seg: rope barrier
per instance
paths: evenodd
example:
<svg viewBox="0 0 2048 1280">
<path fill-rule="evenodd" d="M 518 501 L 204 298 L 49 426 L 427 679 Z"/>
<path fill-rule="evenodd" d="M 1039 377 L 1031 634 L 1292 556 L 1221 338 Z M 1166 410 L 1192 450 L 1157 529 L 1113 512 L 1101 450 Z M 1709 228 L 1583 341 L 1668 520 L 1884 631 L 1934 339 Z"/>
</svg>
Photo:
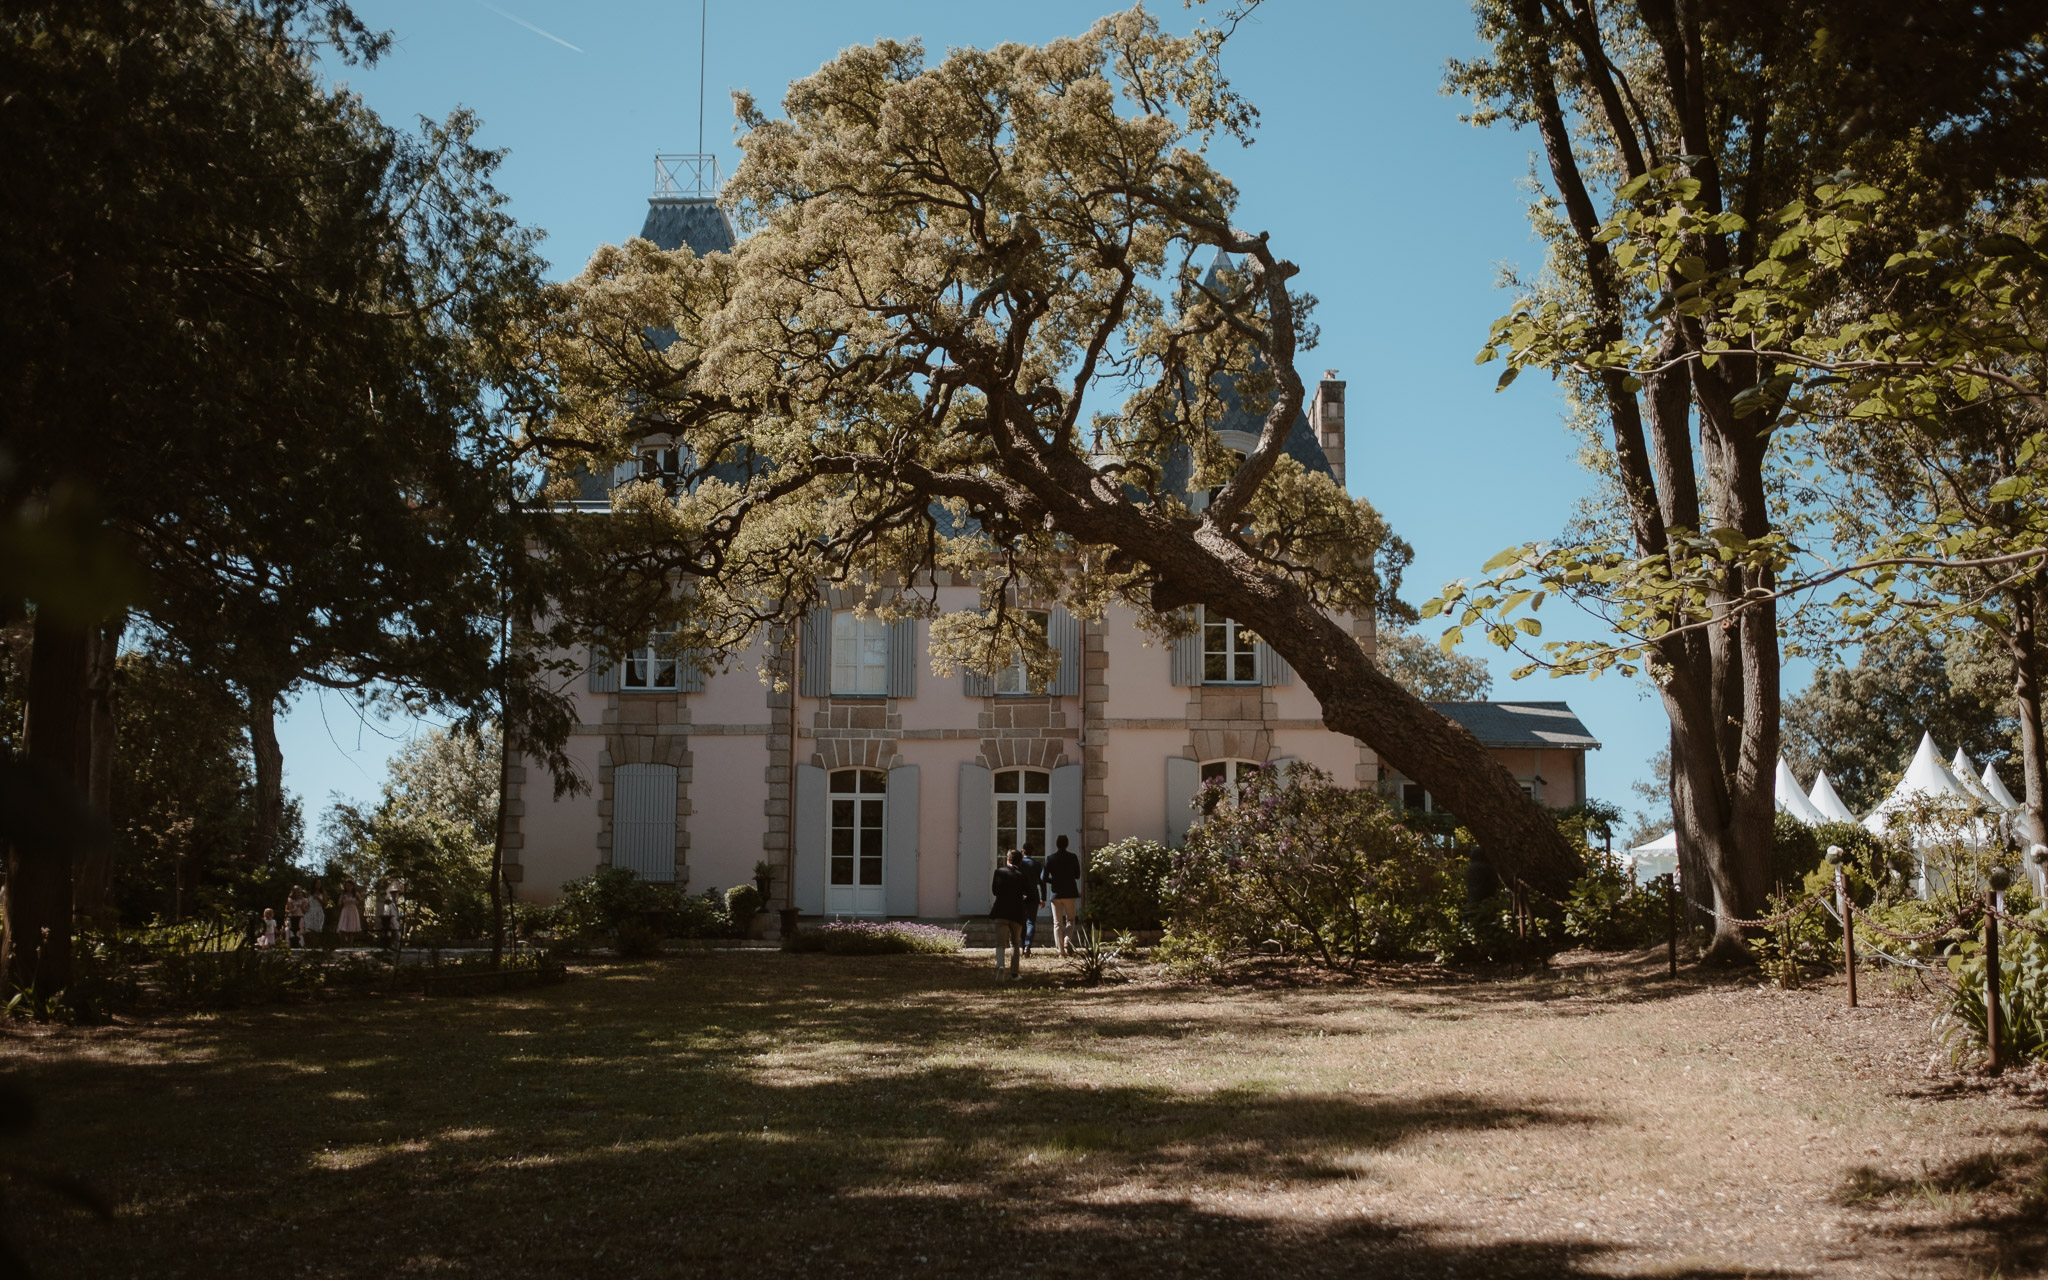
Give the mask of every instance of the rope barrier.
<svg viewBox="0 0 2048 1280">
<path fill-rule="evenodd" d="M 1848 904 L 1851 914 L 1869 930 L 1899 942 L 1914 943 L 1934 941 L 1957 929 L 1968 929 L 1967 920 L 1959 915 L 1952 920 L 1924 933 L 1914 934 L 1900 933 L 1878 923 L 1851 899 Z"/>
<path fill-rule="evenodd" d="M 1864 941 L 1861 945 L 1865 951 L 1898 966 L 1939 973 L 1943 971 L 1938 967 L 1914 960 L 1894 956 L 1868 941 Z M 1832 904 L 1823 901 L 1821 905 L 1830 917 L 1834 919 L 1838 926 L 1842 926 L 1842 918 L 1836 911 Z M 1852 915 L 1859 914 L 1851 902 Z"/>
<path fill-rule="evenodd" d="M 1689 897 L 1684 900 L 1693 907 L 1739 927 L 1771 927 L 1782 923 L 1812 905 L 1822 902 L 1822 895 L 1817 893 L 1811 895 L 1776 915 L 1759 919 L 1747 919 L 1726 915 Z"/>
</svg>

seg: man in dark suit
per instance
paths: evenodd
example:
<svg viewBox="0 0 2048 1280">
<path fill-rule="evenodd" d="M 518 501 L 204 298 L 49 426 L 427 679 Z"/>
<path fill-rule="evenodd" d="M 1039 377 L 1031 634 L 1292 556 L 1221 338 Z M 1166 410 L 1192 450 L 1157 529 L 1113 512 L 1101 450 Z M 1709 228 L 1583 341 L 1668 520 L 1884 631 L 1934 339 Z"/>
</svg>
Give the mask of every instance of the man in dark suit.
<svg viewBox="0 0 2048 1280">
<path fill-rule="evenodd" d="M 1009 980 L 1019 978 L 1026 922 L 1035 916 L 1038 903 L 1038 888 L 1034 875 L 1026 870 L 1027 861 L 1021 849 L 1009 851 L 1006 865 L 999 865 L 992 876 L 990 917 L 997 925 L 996 960 L 999 981 L 1004 979 L 1005 950 L 1009 951 Z"/>
<path fill-rule="evenodd" d="M 1069 837 L 1062 835 L 1057 838 L 1055 850 L 1047 859 L 1043 875 L 1043 886 L 1051 901 L 1056 944 L 1061 955 L 1070 954 L 1077 930 L 1076 922 L 1080 897 L 1081 864 L 1077 854 L 1069 848 Z"/>
</svg>

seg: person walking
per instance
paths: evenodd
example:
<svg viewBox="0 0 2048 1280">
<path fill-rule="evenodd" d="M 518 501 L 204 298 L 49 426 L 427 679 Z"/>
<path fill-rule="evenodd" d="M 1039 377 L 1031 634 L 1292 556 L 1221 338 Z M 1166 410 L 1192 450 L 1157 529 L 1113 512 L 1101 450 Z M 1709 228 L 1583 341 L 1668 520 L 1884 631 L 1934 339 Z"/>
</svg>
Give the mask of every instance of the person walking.
<svg viewBox="0 0 2048 1280">
<path fill-rule="evenodd" d="M 1019 978 L 1026 921 L 1035 913 L 1037 905 L 1037 888 L 1025 867 L 1026 860 L 1023 849 L 1009 851 L 1006 865 L 997 866 L 992 878 L 990 916 L 997 926 L 996 961 L 998 981 L 1004 980 L 1005 950 L 1009 953 L 1008 980 Z"/>
<path fill-rule="evenodd" d="M 1051 901 L 1055 940 L 1060 956 L 1070 955 L 1076 936 L 1078 907 L 1080 895 L 1081 864 L 1077 854 L 1070 849 L 1068 836 L 1062 835 L 1057 838 L 1055 850 L 1047 859 L 1044 874 L 1044 885 Z"/>
<path fill-rule="evenodd" d="M 351 880 L 343 882 L 338 898 L 339 914 L 337 928 L 344 945 L 354 945 L 362 931 L 361 898 L 359 887 Z"/>
<path fill-rule="evenodd" d="M 1028 847 L 1017 850 L 1021 858 L 1021 869 L 1030 883 L 1033 899 L 1024 925 L 1023 954 L 1029 956 L 1035 942 L 1035 931 L 1038 914 L 1044 902 L 1043 872 L 1040 862 L 1032 857 Z"/>
</svg>

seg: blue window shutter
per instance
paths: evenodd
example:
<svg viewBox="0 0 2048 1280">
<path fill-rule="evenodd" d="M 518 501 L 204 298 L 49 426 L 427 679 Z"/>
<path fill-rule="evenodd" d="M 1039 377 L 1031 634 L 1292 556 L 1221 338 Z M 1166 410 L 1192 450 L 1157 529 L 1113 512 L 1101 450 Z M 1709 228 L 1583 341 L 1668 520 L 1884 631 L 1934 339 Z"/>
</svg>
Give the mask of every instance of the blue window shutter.
<svg viewBox="0 0 2048 1280">
<path fill-rule="evenodd" d="M 1168 844 L 1177 847 L 1184 841 L 1187 831 L 1194 825 L 1197 816 L 1193 809 L 1193 802 L 1200 788 L 1199 762 L 1179 757 L 1170 757 L 1166 759 L 1165 813 Z"/>
<path fill-rule="evenodd" d="M 1084 765 L 1069 764 L 1053 768 L 1049 782 L 1050 796 L 1046 842 L 1048 853 L 1056 848 L 1059 836 L 1068 837 L 1070 849 L 1078 855 L 1082 853 L 1083 793 Z"/>
<path fill-rule="evenodd" d="M 1198 628 L 1194 633 L 1174 639 L 1171 643 L 1171 683 L 1177 686 L 1194 686 L 1202 684 L 1202 670 L 1201 633 Z"/>
<path fill-rule="evenodd" d="M 822 914 L 825 906 L 827 823 L 827 778 L 825 770 L 815 765 L 801 764 L 796 767 L 795 808 L 794 814 L 791 898 L 794 905 L 805 914 Z"/>
<path fill-rule="evenodd" d="M 831 679 L 830 610 L 821 605 L 810 611 L 799 625 L 799 695 L 807 697 L 827 697 L 830 693 Z"/>
<path fill-rule="evenodd" d="M 884 845 L 885 913 L 892 916 L 914 916 L 918 914 L 919 815 L 920 767 L 913 764 L 895 767 L 887 771 Z"/>
<path fill-rule="evenodd" d="M 991 905 L 990 885 L 994 870 L 993 795 L 991 770 L 978 764 L 961 762 L 958 781 L 957 904 L 960 915 L 986 915 Z"/>
<path fill-rule="evenodd" d="M 1261 684 L 1268 687 L 1293 685 L 1294 673 L 1290 665 L 1263 640 L 1256 645 L 1258 667 Z"/>
<path fill-rule="evenodd" d="M 617 692 L 620 687 L 620 674 L 618 665 L 611 656 L 593 644 L 589 649 L 588 688 L 590 692 L 599 693 Z"/>
<path fill-rule="evenodd" d="M 1055 697 L 1077 697 L 1081 694 L 1083 644 L 1079 619 L 1063 608 L 1055 608 L 1049 615 L 1049 642 L 1059 653 L 1057 672 L 1049 692 Z"/>
<path fill-rule="evenodd" d="M 917 619 L 904 617 L 890 624 L 888 633 L 889 659 L 887 694 L 894 698 L 910 698 L 915 696 L 919 655 L 917 643 Z"/>
<path fill-rule="evenodd" d="M 677 789 L 678 770 L 673 766 L 648 763 L 619 764 L 614 773 L 612 866 L 634 871 L 643 880 L 660 884 L 676 881 Z"/>
<path fill-rule="evenodd" d="M 680 691 L 690 693 L 702 693 L 705 689 L 709 674 L 707 666 L 708 650 L 696 647 L 682 649 L 678 655 L 678 674 Z"/>
</svg>

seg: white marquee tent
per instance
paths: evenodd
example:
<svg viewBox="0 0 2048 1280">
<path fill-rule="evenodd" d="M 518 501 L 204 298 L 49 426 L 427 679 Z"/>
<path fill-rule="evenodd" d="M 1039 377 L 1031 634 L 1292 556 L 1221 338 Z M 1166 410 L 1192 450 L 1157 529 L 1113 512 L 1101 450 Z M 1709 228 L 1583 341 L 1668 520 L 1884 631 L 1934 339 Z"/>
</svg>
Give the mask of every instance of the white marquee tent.
<svg viewBox="0 0 2048 1280">
<path fill-rule="evenodd" d="M 1676 832 L 1673 830 L 1647 843 L 1630 849 L 1629 858 L 1637 884 L 1645 884 L 1661 875 L 1677 873 L 1679 855 Z"/>
<path fill-rule="evenodd" d="M 2022 806 L 2004 785 L 1994 766 L 1987 764 L 1980 780 L 1982 787 L 1993 800 L 2009 812 L 2018 811 Z"/>
<path fill-rule="evenodd" d="M 1811 802 L 1827 821 L 1857 822 L 1855 815 L 1839 797 L 1823 769 L 1817 775 L 1809 796 Z"/>
<path fill-rule="evenodd" d="M 1775 797 L 1777 807 L 1808 826 L 1816 826 L 1828 820 L 1801 789 L 1787 761 L 1782 756 L 1778 759 L 1775 780 Z"/>
</svg>

